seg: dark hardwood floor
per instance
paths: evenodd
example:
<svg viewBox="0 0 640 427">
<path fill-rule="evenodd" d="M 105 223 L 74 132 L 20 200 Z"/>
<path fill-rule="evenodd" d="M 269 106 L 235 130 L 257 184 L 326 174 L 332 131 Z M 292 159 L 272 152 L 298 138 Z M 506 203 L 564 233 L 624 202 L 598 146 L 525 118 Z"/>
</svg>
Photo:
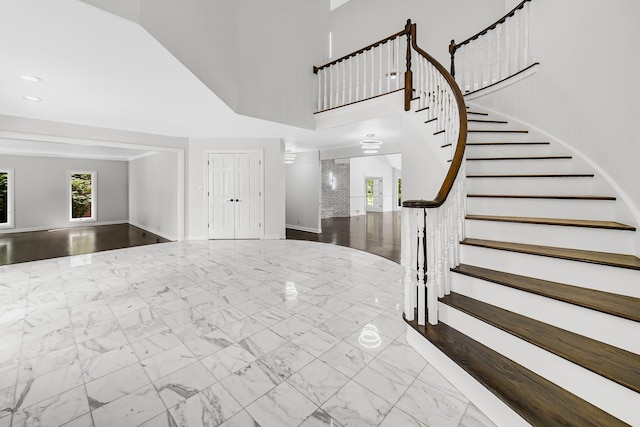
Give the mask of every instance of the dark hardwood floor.
<svg viewBox="0 0 640 427">
<path fill-rule="evenodd" d="M 10 233 L 0 234 L 0 265 L 14 264 L 24 262 L 54 258 L 72 255 L 78 255 L 96 252 L 165 242 L 169 240 L 131 225 L 127 224 L 89 226 L 56 229 L 45 231 Z"/>
<path fill-rule="evenodd" d="M 320 234 L 289 229 L 286 230 L 286 238 L 290 239 L 322 242 L 354 248 L 378 255 L 396 262 L 400 264 L 401 242 L 401 212 L 370 213 L 353 217 L 339 217 L 323 219 L 321 224 L 322 230 Z"/>
</svg>

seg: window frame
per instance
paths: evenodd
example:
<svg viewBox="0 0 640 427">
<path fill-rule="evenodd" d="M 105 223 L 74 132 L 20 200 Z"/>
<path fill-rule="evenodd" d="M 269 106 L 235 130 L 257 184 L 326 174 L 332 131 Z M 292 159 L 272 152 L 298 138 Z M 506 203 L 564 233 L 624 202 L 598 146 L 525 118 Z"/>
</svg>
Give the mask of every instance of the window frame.
<svg viewBox="0 0 640 427">
<path fill-rule="evenodd" d="M 69 222 L 96 222 L 97 220 L 98 199 L 97 194 L 98 183 L 97 178 L 97 171 L 93 170 L 69 170 L 67 174 L 68 204 L 68 211 Z M 91 174 L 91 217 L 73 218 L 72 180 L 72 176 L 80 174 Z"/>
<path fill-rule="evenodd" d="M 10 168 L 0 168 L 0 173 L 7 173 L 7 223 L 0 223 L 0 229 L 9 229 L 15 227 L 14 216 L 14 169 Z"/>
</svg>

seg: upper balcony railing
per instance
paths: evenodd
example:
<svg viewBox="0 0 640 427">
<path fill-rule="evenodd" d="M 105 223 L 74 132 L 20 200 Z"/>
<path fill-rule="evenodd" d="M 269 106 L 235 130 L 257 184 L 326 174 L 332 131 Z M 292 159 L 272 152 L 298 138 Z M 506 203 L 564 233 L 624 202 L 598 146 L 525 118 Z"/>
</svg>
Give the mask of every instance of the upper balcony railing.
<svg viewBox="0 0 640 427">
<path fill-rule="evenodd" d="M 320 112 L 366 100 L 407 88 L 405 80 L 410 66 L 406 64 L 406 54 L 409 43 L 409 25 L 403 30 L 365 47 L 321 66 L 313 68 L 314 73 L 318 75 L 318 94 L 316 111 Z"/>
<path fill-rule="evenodd" d="M 438 298 L 450 292 L 450 269 L 458 264 L 459 256 L 459 243 L 463 237 L 465 188 L 463 168 L 467 134 L 467 119 L 463 96 L 452 75 L 437 61 L 416 44 L 416 25 L 408 20 L 404 30 L 320 67 L 313 67 L 318 77 L 318 113 L 404 89 L 404 110 L 419 113 L 423 126 L 430 126 L 425 143 L 434 144 L 433 150 L 449 149 L 448 161 L 442 160 L 445 173 L 437 195 L 425 194 L 425 199 L 403 201 L 402 264 L 405 268 L 404 291 L 404 316 L 409 321 L 416 320 L 421 325 L 438 322 Z"/>
<path fill-rule="evenodd" d="M 535 65 L 533 51 L 531 25 L 532 9 L 531 0 L 524 0 L 501 18 L 486 28 L 458 44 L 452 39 L 449 48 L 451 60 L 450 72 L 455 78 L 463 93 L 467 94 L 472 93 L 498 83 Z"/>
</svg>

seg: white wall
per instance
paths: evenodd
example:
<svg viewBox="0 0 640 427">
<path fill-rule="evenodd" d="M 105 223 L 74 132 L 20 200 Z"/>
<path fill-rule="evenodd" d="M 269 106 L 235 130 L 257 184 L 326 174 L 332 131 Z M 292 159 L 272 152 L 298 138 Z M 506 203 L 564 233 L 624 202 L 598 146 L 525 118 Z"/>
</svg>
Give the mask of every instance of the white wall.
<svg viewBox="0 0 640 427">
<path fill-rule="evenodd" d="M 14 169 L 14 229 L 2 229 L 2 232 L 13 232 L 87 225 L 87 222 L 69 222 L 70 210 L 70 182 L 69 173 L 73 171 L 95 171 L 97 175 L 97 221 L 88 224 L 119 223 L 128 222 L 128 170 L 126 161 L 94 160 L 28 156 L 19 156 L 3 154 L 0 158 L 0 168 Z"/>
<path fill-rule="evenodd" d="M 264 239 L 279 239 L 285 237 L 285 190 L 284 145 L 280 139 L 268 138 L 191 138 L 189 144 L 187 167 L 187 235 L 190 240 L 201 240 L 207 238 L 207 153 L 214 150 L 247 150 L 258 149 L 263 150 L 264 192 Z"/>
<path fill-rule="evenodd" d="M 321 165 L 318 151 L 296 153 L 298 154 L 293 164 L 286 164 L 286 227 L 304 231 L 321 232 L 320 210 L 321 204 Z"/>
<path fill-rule="evenodd" d="M 615 181 L 632 205 L 640 207 L 640 174 L 638 166 L 640 159 L 640 136 L 635 125 L 640 115 L 640 105 L 636 99 L 640 89 L 640 51 L 637 46 L 640 34 L 637 18 L 640 14 L 640 2 L 633 0 L 619 0 L 612 2 L 573 0 L 558 1 L 548 0 L 534 0 L 535 18 L 532 25 L 534 49 L 541 66 L 537 74 L 515 85 L 473 101 L 537 127 L 555 138 L 568 144 L 591 160 Z"/>
<path fill-rule="evenodd" d="M 312 72 L 312 67 L 326 62 L 328 55 L 329 0 L 287 0 L 255 1 L 141 0 L 140 24 L 237 113 L 283 123 L 309 128 L 313 127 L 312 110 L 315 104 L 315 76 Z"/>
<path fill-rule="evenodd" d="M 396 0 L 392 2 L 381 0 L 351 0 L 331 13 L 330 29 L 332 33 L 334 59 L 342 56 L 402 30 L 408 18 L 417 24 L 418 44 L 448 68 L 449 62 L 448 46 L 451 38 L 461 41 L 490 25 L 504 14 L 505 0 L 446 0 Z"/>
<path fill-rule="evenodd" d="M 182 175 L 183 171 L 179 163 L 179 154 L 175 152 L 161 152 L 133 160 L 129 162 L 129 223 L 171 240 L 180 240 L 180 220 L 183 216 L 179 213 L 183 207 L 180 201 L 181 192 L 180 187 L 183 183 Z"/>
<path fill-rule="evenodd" d="M 383 184 L 383 211 L 393 211 L 394 179 L 394 173 L 393 168 L 385 156 L 370 156 L 368 157 L 361 157 L 351 158 L 350 165 L 350 188 L 351 198 L 350 202 L 351 216 L 366 214 L 366 198 L 365 177 L 381 177 Z"/>
</svg>

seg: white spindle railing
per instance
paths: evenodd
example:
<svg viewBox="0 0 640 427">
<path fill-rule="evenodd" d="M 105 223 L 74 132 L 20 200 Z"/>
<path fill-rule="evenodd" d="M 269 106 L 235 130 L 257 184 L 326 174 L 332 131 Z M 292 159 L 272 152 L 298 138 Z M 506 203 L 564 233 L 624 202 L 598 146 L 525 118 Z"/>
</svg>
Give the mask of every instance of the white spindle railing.
<svg viewBox="0 0 640 427">
<path fill-rule="evenodd" d="M 403 229 L 402 240 L 402 264 L 405 270 L 404 283 L 404 311 L 407 321 L 416 320 L 419 325 L 438 324 L 438 299 L 451 293 L 451 269 L 459 264 L 460 242 L 464 236 L 465 198 L 465 187 L 464 170 L 461 169 L 450 194 L 441 206 L 432 208 L 414 207 L 402 207 L 402 225 Z"/>
<path fill-rule="evenodd" d="M 428 122 L 435 122 L 435 134 L 441 134 L 443 139 L 433 138 L 431 142 L 438 145 L 433 150 L 440 150 L 443 145 L 449 152 L 447 159 L 452 161 L 446 166 L 447 174 L 438 194 L 431 200 L 404 201 L 403 206 L 402 263 L 405 269 L 404 288 L 404 312 L 407 320 L 414 321 L 421 325 L 438 323 L 438 299 L 450 293 L 451 287 L 451 269 L 459 264 L 460 241 L 464 238 L 465 196 L 464 150 L 466 143 L 466 113 L 461 93 L 451 75 L 439 63 L 415 45 L 415 24 L 412 31 L 412 48 L 411 52 L 414 96 L 418 98 L 416 108 Z"/>
<path fill-rule="evenodd" d="M 406 70 L 401 68 L 404 64 L 404 59 L 407 43 L 407 33 L 404 31 L 393 35 L 364 49 L 345 56 L 320 67 L 314 68 L 314 72 L 318 75 L 318 93 L 316 111 L 319 112 L 361 101 L 400 90 L 404 87 L 404 75 Z"/>
<path fill-rule="evenodd" d="M 431 140 L 438 144 L 435 150 L 441 150 L 442 140 L 449 151 L 448 161 L 445 165 L 447 172 L 439 191 L 432 200 L 412 200 L 403 202 L 402 264 L 405 268 L 404 287 L 404 311 L 406 319 L 424 325 L 428 322 L 435 325 L 438 321 L 438 299 L 450 292 L 451 268 L 459 264 L 459 245 L 464 235 L 465 186 L 464 181 L 464 154 L 467 130 L 466 113 L 462 94 L 455 81 L 445 68 L 416 44 L 416 26 L 408 21 L 404 30 L 365 48 L 320 67 L 313 67 L 318 76 L 318 111 L 323 111 L 404 88 L 405 110 L 413 109 L 425 116 L 428 121 L 435 122 L 436 135 L 442 135 Z M 404 71 L 399 67 L 406 65 Z"/>
<path fill-rule="evenodd" d="M 449 48 L 451 56 L 451 71 L 463 93 L 468 93 L 476 91 L 501 81 L 520 72 L 533 65 L 531 28 L 532 10 L 532 0 L 524 0 L 506 15 L 491 26 L 470 38 L 458 44 L 452 42 Z"/>
</svg>

